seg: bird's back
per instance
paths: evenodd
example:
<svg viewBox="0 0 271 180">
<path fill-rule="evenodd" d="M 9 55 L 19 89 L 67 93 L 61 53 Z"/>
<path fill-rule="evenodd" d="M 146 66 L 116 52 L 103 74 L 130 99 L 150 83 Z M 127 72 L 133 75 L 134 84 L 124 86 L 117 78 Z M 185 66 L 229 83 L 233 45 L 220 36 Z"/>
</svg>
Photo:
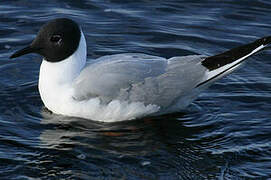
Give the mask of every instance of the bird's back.
<svg viewBox="0 0 271 180">
<path fill-rule="evenodd" d="M 98 97 L 106 104 L 113 100 L 117 100 L 131 102 L 143 102 L 145 105 L 152 104 L 159 106 L 161 110 L 170 111 L 171 107 L 177 108 L 174 106 L 179 103 L 178 101 L 191 93 L 193 89 L 202 79 L 206 70 L 201 64 L 201 62 L 205 57 L 196 55 L 190 56 L 176 57 L 168 59 L 144 54 L 132 53 L 125 54 L 121 54 L 101 57 L 84 69 L 76 80 L 74 86 L 76 90 L 75 99 L 82 100 Z M 191 103 L 189 102 L 183 102 L 180 106 Z"/>
</svg>

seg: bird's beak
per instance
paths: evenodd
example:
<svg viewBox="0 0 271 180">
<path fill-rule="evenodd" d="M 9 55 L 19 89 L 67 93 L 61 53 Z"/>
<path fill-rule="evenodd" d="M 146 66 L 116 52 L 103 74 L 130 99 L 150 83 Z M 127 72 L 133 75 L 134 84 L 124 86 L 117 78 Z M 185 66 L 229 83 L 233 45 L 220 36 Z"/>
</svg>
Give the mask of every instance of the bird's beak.
<svg viewBox="0 0 271 180">
<path fill-rule="evenodd" d="M 41 48 L 32 47 L 34 46 L 32 44 L 22 49 L 17 51 L 9 57 L 11 58 L 15 58 L 26 54 L 33 53 L 37 53 Z"/>
</svg>

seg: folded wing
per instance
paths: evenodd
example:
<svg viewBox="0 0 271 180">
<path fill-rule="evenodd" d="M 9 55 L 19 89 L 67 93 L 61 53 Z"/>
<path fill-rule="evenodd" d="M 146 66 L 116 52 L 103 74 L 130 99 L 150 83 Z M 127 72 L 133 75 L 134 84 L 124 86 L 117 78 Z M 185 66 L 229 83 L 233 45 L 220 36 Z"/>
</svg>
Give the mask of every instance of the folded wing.
<svg viewBox="0 0 271 180">
<path fill-rule="evenodd" d="M 205 58 L 202 56 L 192 56 L 176 57 L 169 59 L 143 54 L 132 54 L 122 54 L 107 56 L 97 59 L 97 62 L 91 64 L 86 68 L 82 72 L 76 80 L 74 84 L 76 91 L 74 97 L 79 100 L 83 100 L 94 97 L 99 97 L 105 104 L 115 99 L 131 102 L 142 102 L 145 104 L 155 104 L 165 108 L 174 104 L 182 96 L 190 93 L 196 85 L 202 81 L 206 68 L 201 65 L 201 61 Z"/>
</svg>

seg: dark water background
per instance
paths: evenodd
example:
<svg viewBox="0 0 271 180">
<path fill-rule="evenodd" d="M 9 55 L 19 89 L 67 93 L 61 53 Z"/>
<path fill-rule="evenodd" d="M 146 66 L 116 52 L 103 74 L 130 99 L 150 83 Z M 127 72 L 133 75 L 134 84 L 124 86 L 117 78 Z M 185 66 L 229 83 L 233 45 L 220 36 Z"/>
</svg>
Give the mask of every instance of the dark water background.
<svg viewBox="0 0 271 180">
<path fill-rule="evenodd" d="M 138 52 L 167 57 L 195 54 L 213 55 L 264 36 L 271 35 L 271 2 L 267 0 L 230 0 L 216 1 L 212 0 L 190 1 L 129 0 L 125 1 L 115 0 L 60 0 L 56 1 L 10 0 L 0 2 L 0 179 L 139 179 L 267 179 L 271 176 L 271 53 L 267 51 L 251 58 L 243 68 L 216 83 L 206 91 L 182 113 L 133 121 L 105 124 L 87 120 L 53 115 L 44 110 L 38 91 L 37 84 L 40 61 L 40 56 L 30 55 L 13 60 L 7 59 L 11 53 L 27 44 L 32 40 L 42 24 L 56 17 L 71 17 L 81 25 L 87 39 L 89 59 L 104 55 L 127 52 Z"/>
</svg>

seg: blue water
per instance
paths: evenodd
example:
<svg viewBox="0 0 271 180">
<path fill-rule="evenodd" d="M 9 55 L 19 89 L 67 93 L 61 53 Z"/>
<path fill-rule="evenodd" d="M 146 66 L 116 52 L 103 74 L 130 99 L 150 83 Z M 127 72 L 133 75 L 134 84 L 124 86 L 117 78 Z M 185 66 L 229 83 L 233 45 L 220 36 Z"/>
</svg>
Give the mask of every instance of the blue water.
<svg viewBox="0 0 271 180">
<path fill-rule="evenodd" d="M 7 58 L 15 51 L 31 42 L 42 24 L 56 17 L 69 17 L 78 22 L 85 33 L 88 46 L 88 58 L 94 58 L 105 55 L 128 52 L 137 52 L 166 57 L 195 54 L 213 55 L 264 36 L 271 35 L 271 2 L 267 0 L 231 0 L 215 1 L 211 0 L 193 1 L 165 1 L 143 0 L 135 1 L 105 0 L 83 0 L 79 1 L 65 0 L 52 1 L 16 0 L 0 1 L 0 145 L 0 179 L 137 179 L 229 179 L 267 179 L 271 177 L 271 53 L 266 51 L 253 57 L 239 70 L 217 82 L 206 91 L 183 112 L 165 116 L 115 123 L 100 123 L 89 120 L 59 116 L 50 113 L 44 108 L 38 92 L 37 84 L 41 56 L 27 55 L 14 60 Z"/>
</svg>

